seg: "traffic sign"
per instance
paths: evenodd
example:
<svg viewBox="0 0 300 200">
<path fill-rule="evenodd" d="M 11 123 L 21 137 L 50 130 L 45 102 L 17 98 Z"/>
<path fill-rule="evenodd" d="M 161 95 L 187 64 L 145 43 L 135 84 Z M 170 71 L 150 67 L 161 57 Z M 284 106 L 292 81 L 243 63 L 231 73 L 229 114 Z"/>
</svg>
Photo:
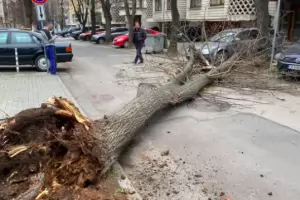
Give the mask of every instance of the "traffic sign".
<svg viewBox="0 0 300 200">
<path fill-rule="evenodd" d="M 37 17 L 38 21 L 45 21 L 46 19 L 45 11 L 44 6 L 45 5 L 36 5 L 36 9 Z"/>
<path fill-rule="evenodd" d="M 33 3 L 41 5 L 46 3 L 48 1 L 46 0 L 32 0 Z"/>
</svg>

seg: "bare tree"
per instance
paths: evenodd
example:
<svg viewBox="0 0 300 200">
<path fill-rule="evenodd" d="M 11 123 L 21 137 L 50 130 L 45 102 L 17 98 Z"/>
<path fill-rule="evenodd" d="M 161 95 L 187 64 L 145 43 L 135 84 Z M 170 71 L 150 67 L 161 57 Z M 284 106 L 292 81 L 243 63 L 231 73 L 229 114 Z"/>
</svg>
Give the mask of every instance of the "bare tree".
<svg viewBox="0 0 300 200">
<path fill-rule="evenodd" d="M 75 12 L 75 14 L 79 22 L 82 26 L 83 31 L 87 30 L 86 29 L 86 25 L 88 17 L 89 11 L 90 1 L 92 0 L 71 0 L 72 5 Z"/>
<path fill-rule="evenodd" d="M 171 11 L 172 19 L 172 25 L 171 29 L 174 30 L 175 30 L 176 33 L 179 28 L 180 24 L 179 25 L 180 16 L 177 5 L 177 0 L 170 0 Z M 177 35 L 173 33 L 172 35 L 171 33 L 170 44 L 168 48 L 168 53 L 172 54 L 176 54 L 178 53 L 177 46 L 177 39 L 178 41 Z"/>
<path fill-rule="evenodd" d="M 131 9 L 130 9 L 129 5 L 128 0 L 124 0 L 125 5 L 126 17 L 128 22 L 129 36 L 129 47 L 130 47 L 134 44 L 132 43 L 133 37 L 133 29 L 134 23 L 133 25 L 134 21 L 136 12 L 136 4 L 137 4 L 136 0 L 131 0 Z M 131 12 L 129 11 L 131 10 Z"/>
<path fill-rule="evenodd" d="M 105 19 L 105 28 L 106 32 L 105 37 L 105 41 L 108 42 L 112 41 L 111 30 L 111 26 L 112 16 L 110 11 L 111 7 L 111 3 L 110 0 L 100 0 L 100 1 L 104 15 Z"/>
</svg>

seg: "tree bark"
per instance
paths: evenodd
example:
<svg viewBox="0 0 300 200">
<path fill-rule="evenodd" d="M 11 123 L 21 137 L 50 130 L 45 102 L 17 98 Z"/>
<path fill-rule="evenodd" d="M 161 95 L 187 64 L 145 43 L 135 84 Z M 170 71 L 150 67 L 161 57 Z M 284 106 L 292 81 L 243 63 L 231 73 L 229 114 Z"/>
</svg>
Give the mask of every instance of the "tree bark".
<svg viewBox="0 0 300 200">
<path fill-rule="evenodd" d="M 131 0 L 132 4 L 131 7 L 132 11 L 130 14 L 130 9 L 129 5 L 128 0 L 125 0 L 124 3 L 125 3 L 125 7 L 126 17 L 128 22 L 129 38 L 129 47 L 132 47 L 133 45 L 133 41 L 132 43 L 133 37 L 133 31 L 134 21 L 136 13 L 136 4 L 137 4 L 136 0 Z"/>
<path fill-rule="evenodd" d="M 110 42 L 112 41 L 111 30 L 111 26 L 112 16 L 110 12 L 111 7 L 111 3 L 110 0 L 100 0 L 100 1 L 104 15 L 105 19 L 105 32 L 106 30 L 105 36 L 105 40 L 106 42 Z"/>
<path fill-rule="evenodd" d="M 258 27 L 260 31 L 262 36 L 264 37 L 268 37 L 269 35 L 269 11 L 268 13 L 269 0 L 255 0 L 256 15 L 257 19 L 256 17 L 257 28 Z"/>
<path fill-rule="evenodd" d="M 170 44 L 168 48 L 168 53 L 171 54 L 176 54 L 178 53 L 177 46 L 177 35 L 176 33 L 179 28 L 179 22 L 180 16 L 177 5 L 177 0 L 171 0 L 171 6 L 172 24 L 172 30 L 175 30 L 171 32 Z"/>
<path fill-rule="evenodd" d="M 36 22 L 35 17 L 33 15 L 33 11 L 34 7 L 32 1 L 27 0 L 23 0 L 24 10 L 27 22 L 30 24 L 32 24 Z"/>
<path fill-rule="evenodd" d="M 95 0 L 91 0 L 91 12 L 90 10 L 91 14 L 91 20 L 92 29 L 91 31 L 93 36 L 96 32 L 96 20 L 95 5 L 96 4 Z"/>
<path fill-rule="evenodd" d="M 61 0 L 61 15 L 60 22 L 61 30 L 65 29 L 64 28 L 65 19 L 64 10 L 64 0 Z"/>
</svg>

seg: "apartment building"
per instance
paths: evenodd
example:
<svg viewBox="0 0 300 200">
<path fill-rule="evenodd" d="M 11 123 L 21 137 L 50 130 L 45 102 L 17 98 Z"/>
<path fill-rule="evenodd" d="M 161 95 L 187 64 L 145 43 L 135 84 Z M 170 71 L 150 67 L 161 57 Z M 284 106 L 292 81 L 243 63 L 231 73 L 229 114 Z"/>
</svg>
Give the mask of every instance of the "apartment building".
<svg viewBox="0 0 300 200">
<path fill-rule="evenodd" d="M 201 23 L 205 21 L 207 25 L 213 24 L 217 25 L 220 24 L 229 23 L 234 26 L 253 26 L 254 21 L 256 18 L 255 8 L 254 4 L 254 0 L 177 0 L 178 11 L 179 11 L 181 21 L 191 26 L 200 26 Z M 163 28 L 163 25 L 168 25 L 172 20 L 171 9 L 170 4 L 171 0 L 147 0 L 148 7 L 147 8 L 147 21 L 156 22 L 159 26 Z M 274 18 L 275 13 L 276 9 L 276 1 L 269 1 L 269 14 L 271 18 Z"/>
<path fill-rule="evenodd" d="M 255 25 L 256 15 L 256 11 L 254 3 L 254 0 L 177 0 L 178 9 L 181 21 L 191 26 L 201 26 L 200 24 L 205 21 L 205 25 L 208 27 L 215 27 L 224 28 L 224 26 L 235 27 L 247 27 Z M 282 0 L 280 16 L 280 30 L 286 33 L 290 41 L 291 40 L 300 39 L 300 0 Z M 166 29 L 172 20 L 170 6 L 170 0 L 147 0 L 146 14 L 148 22 L 157 23 L 161 28 Z M 270 20 L 270 26 L 273 26 L 275 13 L 276 13 L 277 5 L 278 0 L 269 0 L 269 8 L 268 8 Z"/>
</svg>

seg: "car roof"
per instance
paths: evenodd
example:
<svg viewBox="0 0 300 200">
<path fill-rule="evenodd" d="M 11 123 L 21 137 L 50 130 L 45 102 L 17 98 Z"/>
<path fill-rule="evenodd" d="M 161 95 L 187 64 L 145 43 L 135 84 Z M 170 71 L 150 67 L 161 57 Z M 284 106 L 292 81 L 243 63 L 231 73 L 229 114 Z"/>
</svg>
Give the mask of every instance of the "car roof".
<svg viewBox="0 0 300 200">
<path fill-rule="evenodd" d="M 222 31 L 227 31 L 238 32 L 245 31 L 258 30 L 258 28 L 253 27 L 251 28 L 237 28 L 225 29 Z"/>
<path fill-rule="evenodd" d="M 0 32 L 8 32 L 6 31 L 11 32 L 32 32 L 30 31 L 24 30 L 12 28 L 9 28 L 5 29 L 0 29 Z"/>
</svg>

